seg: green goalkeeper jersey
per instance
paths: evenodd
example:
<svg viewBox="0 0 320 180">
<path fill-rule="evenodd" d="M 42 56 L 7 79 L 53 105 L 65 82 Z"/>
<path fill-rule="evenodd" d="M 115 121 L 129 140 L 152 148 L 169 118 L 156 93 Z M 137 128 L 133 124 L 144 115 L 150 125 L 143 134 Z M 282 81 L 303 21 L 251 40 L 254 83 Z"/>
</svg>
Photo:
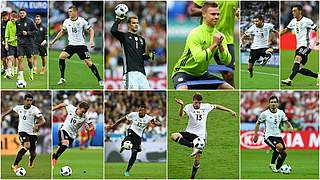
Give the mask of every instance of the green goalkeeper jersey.
<svg viewBox="0 0 320 180">
<path fill-rule="evenodd" d="M 213 43 L 213 35 L 219 32 L 216 28 L 210 27 L 203 23 L 203 24 L 193 29 L 189 34 L 187 38 L 185 47 L 182 55 L 174 67 L 172 76 L 178 72 L 183 72 L 195 77 L 201 76 L 207 72 L 210 61 L 216 53 L 223 64 L 229 64 L 231 61 L 231 56 L 228 50 L 227 45 L 225 37 L 221 44 L 223 46 L 224 50 L 222 53 L 217 46 L 213 53 L 209 48 Z"/>
<path fill-rule="evenodd" d="M 16 28 L 16 24 L 14 22 L 10 21 L 8 21 L 6 26 L 5 35 L 5 45 L 10 45 L 16 47 L 17 47 L 17 43 Z"/>
<path fill-rule="evenodd" d="M 218 25 L 217 23 L 216 27 L 217 29 L 224 34 L 226 38 L 227 44 L 233 44 L 234 42 L 234 23 L 236 19 L 235 15 L 236 11 L 239 6 L 239 2 L 237 1 L 226 1 L 218 0 L 214 2 L 217 2 L 218 4 L 220 13 Z M 193 0 L 194 3 L 201 7 L 203 6 L 206 1 L 204 0 Z M 200 22 L 202 25 L 202 18 L 201 16 Z"/>
</svg>

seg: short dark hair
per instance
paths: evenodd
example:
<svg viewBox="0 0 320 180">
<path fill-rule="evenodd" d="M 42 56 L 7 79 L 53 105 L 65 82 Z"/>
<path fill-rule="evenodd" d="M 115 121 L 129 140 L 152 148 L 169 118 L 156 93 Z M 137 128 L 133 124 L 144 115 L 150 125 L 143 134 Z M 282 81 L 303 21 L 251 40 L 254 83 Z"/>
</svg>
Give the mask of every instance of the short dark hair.
<svg viewBox="0 0 320 180">
<path fill-rule="evenodd" d="M 298 4 L 293 5 L 291 6 L 291 10 L 294 8 L 296 8 L 300 11 L 302 11 L 303 8 L 302 5 Z"/>
<path fill-rule="evenodd" d="M 11 14 L 17 14 L 17 11 L 12 11 Z"/>
<path fill-rule="evenodd" d="M 79 108 L 83 108 L 87 110 L 89 109 L 89 104 L 85 101 L 81 101 L 79 104 Z"/>
<path fill-rule="evenodd" d="M 1 17 L 6 16 L 7 16 L 8 12 L 7 11 L 3 11 L 2 13 L 1 11 Z"/>
<path fill-rule="evenodd" d="M 25 99 L 29 98 L 33 99 L 33 95 L 29 93 L 28 93 L 24 96 L 24 100 L 27 100 Z"/>
<path fill-rule="evenodd" d="M 195 93 L 193 96 L 193 100 L 203 101 L 202 100 L 202 95 L 199 93 Z"/>
<path fill-rule="evenodd" d="M 128 18 L 127 23 L 130 24 L 131 23 L 131 19 L 138 19 L 138 17 L 136 16 L 131 16 L 129 17 Z"/>
<path fill-rule="evenodd" d="M 278 104 L 279 100 L 277 96 L 274 95 L 270 97 L 269 98 L 268 102 L 269 100 L 269 104 L 272 99 L 276 99 Z"/>
<path fill-rule="evenodd" d="M 20 11 L 18 12 L 25 11 L 25 12 L 27 11 L 23 8 L 22 8 L 18 10 Z"/>
<path fill-rule="evenodd" d="M 78 11 L 78 7 L 74 5 L 71 6 L 67 9 L 72 9 Z"/>
<path fill-rule="evenodd" d="M 257 19 L 258 19 L 262 21 L 264 19 L 262 15 L 256 15 L 252 18 Z"/>
<path fill-rule="evenodd" d="M 41 15 L 40 14 L 36 14 L 38 15 L 35 15 L 35 17 L 40 17 L 41 19 Z"/>
<path fill-rule="evenodd" d="M 206 1 L 202 7 L 202 11 L 205 11 L 203 12 L 207 11 L 208 8 L 211 7 L 217 8 L 218 6 L 219 5 L 215 2 L 210 1 Z"/>
<path fill-rule="evenodd" d="M 145 104 L 141 104 L 140 103 L 139 108 L 146 108 L 146 105 Z"/>
</svg>

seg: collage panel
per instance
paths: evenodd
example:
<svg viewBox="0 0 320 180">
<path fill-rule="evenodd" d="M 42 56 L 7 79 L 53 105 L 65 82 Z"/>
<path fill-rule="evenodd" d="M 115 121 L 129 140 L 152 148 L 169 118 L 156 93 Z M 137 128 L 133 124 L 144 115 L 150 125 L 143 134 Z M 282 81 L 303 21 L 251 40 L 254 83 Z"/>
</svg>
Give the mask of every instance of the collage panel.
<svg viewBox="0 0 320 180">
<path fill-rule="evenodd" d="M 52 134 L 53 141 L 52 142 L 52 157 L 53 179 L 59 179 L 68 177 L 78 179 L 103 179 L 103 139 L 104 135 L 103 120 L 103 91 L 93 91 L 86 90 L 84 91 L 53 91 L 53 102 L 52 113 L 53 117 Z"/>
<path fill-rule="evenodd" d="M 241 22 L 240 26 L 241 46 L 240 52 L 241 66 L 241 89 L 279 89 L 279 85 L 280 81 L 279 76 L 279 1 L 241 1 Z"/>
<path fill-rule="evenodd" d="M 281 52 L 281 89 L 312 89 L 314 90 L 319 89 L 319 80 L 318 76 L 319 70 L 319 34 L 317 34 L 319 25 L 319 1 L 281 1 L 281 26 L 280 24 L 281 34 L 280 44 Z"/>
<path fill-rule="evenodd" d="M 167 123 L 166 104 L 166 91 L 113 91 L 111 92 L 105 92 L 105 124 L 106 128 L 105 141 L 105 178 L 108 179 L 136 178 L 141 179 L 166 179 L 167 155 L 167 143 L 166 145 L 167 130 L 166 121 Z"/>
<path fill-rule="evenodd" d="M 105 4 L 105 62 L 105 88 L 110 89 L 147 90 L 151 89 L 156 90 L 163 90 L 167 88 L 167 84 L 166 79 L 167 75 L 166 64 L 166 31 L 166 27 L 167 23 L 166 18 L 166 1 L 106 1 Z"/>
<path fill-rule="evenodd" d="M 239 1 L 219 1 L 215 2 L 197 1 L 169 1 L 168 6 L 168 89 L 239 89 L 239 28 Z"/>
<path fill-rule="evenodd" d="M 49 1 L 49 37 L 50 41 L 49 45 L 50 49 L 49 54 L 50 59 L 49 64 L 50 69 L 49 84 L 50 89 L 103 89 L 103 52 L 104 48 L 103 37 L 103 1 Z"/>
<path fill-rule="evenodd" d="M 207 91 L 196 92 L 194 91 L 185 92 L 169 91 L 168 98 L 168 126 L 169 130 L 167 139 L 168 143 L 168 179 L 185 179 L 189 178 L 192 179 L 196 178 L 217 179 L 225 178 L 230 179 L 235 179 L 239 178 L 239 120 L 238 116 L 239 112 L 239 92 Z"/>
<path fill-rule="evenodd" d="M 47 17 L 48 13 L 48 1 L 23 1 L 7 0 L 1 2 L 1 58 L 2 62 L 1 71 L 1 89 L 47 89 L 47 52 L 47 25 L 48 21 Z"/>
<path fill-rule="evenodd" d="M 25 176 L 31 179 L 51 179 L 51 160 L 50 156 L 51 148 L 51 112 L 46 110 L 51 108 L 51 91 L 1 91 L 1 179 L 14 179 Z"/>
<path fill-rule="evenodd" d="M 243 91 L 241 94 L 241 126 L 240 134 L 241 156 L 241 178 L 246 179 L 319 179 L 319 91 Z"/>
</svg>

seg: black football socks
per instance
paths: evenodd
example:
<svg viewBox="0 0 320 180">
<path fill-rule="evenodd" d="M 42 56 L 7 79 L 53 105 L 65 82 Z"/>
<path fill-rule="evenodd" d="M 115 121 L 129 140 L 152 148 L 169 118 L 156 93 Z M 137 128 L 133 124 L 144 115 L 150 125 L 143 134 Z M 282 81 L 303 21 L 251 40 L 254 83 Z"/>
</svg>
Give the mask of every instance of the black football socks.
<svg viewBox="0 0 320 180">
<path fill-rule="evenodd" d="M 14 165 L 18 165 L 24 155 L 27 151 L 25 148 L 21 148 L 18 153 L 15 160 Z"/>
<path fill-rule="evenodd" d="M 65 60 L 63 59 L 59 59 L 59 66 L 61 77 L 62 78 L 64 78 L 65 67 L 66 65 L 65 64 Z"/>
<path fill-rule="evenodd" d="M 96 77 L 98 81 L 101 81 L 101 78 L 97 69 L 95 65 L 93 64 L 88 68 L 90 68 L 92 72 Z"/>
</svg>

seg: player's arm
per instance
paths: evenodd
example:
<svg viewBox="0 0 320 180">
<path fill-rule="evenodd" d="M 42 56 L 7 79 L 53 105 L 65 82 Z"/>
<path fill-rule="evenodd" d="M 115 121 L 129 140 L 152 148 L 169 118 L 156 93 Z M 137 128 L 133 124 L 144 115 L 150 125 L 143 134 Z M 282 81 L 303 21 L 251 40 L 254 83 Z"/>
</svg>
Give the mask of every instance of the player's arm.
<svg viewBox="0 0 320 180">
<path fill-rule="evenodd" d="M 214 105 L 216 108 L 217 109 L 228 112 L 230 112 L 233 117 L 236 117 L 237 115 L 237 113 L 230 109 L 221 105 Z"/>
<path fill-rule="evenodd" d="M 9 21 L 6 26 L 5 33 L 5 43 L 4 41 L 5 45 L 4 43 L 6 50 L 8 50 L 8 45 L 10 38 L 10 34 L 9 27 L 10 29 Z"/>
<path fill-rule="evenodd" d="M 180 106 L 179 107 L 179 111 L 178 112 L 180 117 L 182 117 L 185 113 L 183 109 L 184 109 L 184 102 L 180 99 L 175 98 L 175 102 L 179 104 Z"/>
<path fill-rule="evenodd" d="M 258 132 L 260 128 L 260 123 L 258 119 L 255 126 L 254 136 L 254 140 L 253 138 L 254 143 L 256 143 L 258 139 Z"/>
<path fill-rule="evenodd" d="M 144 37 L 143 40 L 143 44 L 144 44 L 143 48 L 145 51 L 142 56 L 143 56 L 143 60 L 149 60 L 153 61 L 155 58 L 155 51 L 151 49 L 147 50 L 146 47 L 146 43 Z"/>
<path fill-rule="evenodd" d="M 28 22 L 30 23 L 29 26 L 30 24 L 30 29 L 31 30 L 27 31 L 27 35 L 30 36 L 34 36 L 38 30 L 34 22 L 32 21 Z"/>
<path fill-rule="evenodd" d="M 55 110 L 63 108 L 67 106 L 67 104 L 63 103 L 61 103 L 53 107 L 52 111 L 56 111 Z"/>
<path fill-rule="evenodd" d="M 65 30 L 61 29 L 53 40 L 49 43 L 49 47 L 50 47 L 59 39 L 65 34 Z"/>
<path fill-rule="evenodd" d="M 216 33 L 219 35 L 214 35 L 214 41 L 219 41 L 218 44 L 218 51 L 217 51 L 219 58 L 222 62 L 224 64 L 230 64 L 232 56 L 231 58 L 231 55 L 227 47 L 227 44 L 222 33 Z"/>
<path fill-rule="evenodd" d="M 92 49 L 94 46 L 94 31 L 92 27 L 91 27 L 88 29 L 87 30 L 89 33 L 89 44 Z"/>
<path fill-rule="evenodd" d="M 10 108 L 10 109 L 6 111 L 6 112 L 1 115 L 1 122 L 2 122 L 4 117 L 9 114 L 13 112 L 13 108 Z"/>
<path fill-rule="evenodd" d="M 111 31 L 110 31 L 113 36 L 117 38 L 121 43 L 123 39 L 125 35 L 126 34 L 118 30 L 118 26 L 120 23 L 121 22 L 116 20 L 113 24 L 111 28 Z"/>
<path fill-rule="evenodd" d="M 119 124 L 124 123 L 127 119 L 125 115 L 124 117 L 123 117 L 116 121 L 113 125 L 109 126 L 107 126 L 107 131 L 109 131 L 115 129 Z"/>
<path fill-rule="evenodd" d="M 280 35 L 283 35 L 287 33 L 288 32 L 290 32 L 290 28 L 289 30 L 287 27 L 285 28 L 280 31 Z"/>
<path fill-rule="evenodd" d="M 285 120 L 285 124 L 287 125 L 289 131 L 292 132 L 294 131 L 292 124 L 287 120 L 286 122 Z"/>
<path fill-rule="evenodd" d="M 202 16 L 202 7 L 193 2 L 188 6 L 188 7 L 187 11 L 189 16 L 195 17 L 199 17 Z"/>
<path fill-rule="evenodd" d="M 33 128 L 34 132 L 38 132 L 39 131 L 39 127 L 45 124 L 45 122 L 46 122 L 44 117 L 42 116 L 40 116 L 37 120 L 37 124 L 36 122 Z"/>
<path fill-rule="evenodd" d="M 158 126 L 162 126 L 161 122 L 157 119 L 155 118 L 150 121 L 150 122 L 155 125 Z"/>
<path fill-rule="evenodd" d="M 43 46 L 47 43 L 48 36 L 47 32 L 47 28 L 44 26 L 43 25 L 44 31 L 44 35 L 43 33 L 44 38 L 42 39 L 44 39 L 41 43 L 40 45 Z"/>
</svg>

